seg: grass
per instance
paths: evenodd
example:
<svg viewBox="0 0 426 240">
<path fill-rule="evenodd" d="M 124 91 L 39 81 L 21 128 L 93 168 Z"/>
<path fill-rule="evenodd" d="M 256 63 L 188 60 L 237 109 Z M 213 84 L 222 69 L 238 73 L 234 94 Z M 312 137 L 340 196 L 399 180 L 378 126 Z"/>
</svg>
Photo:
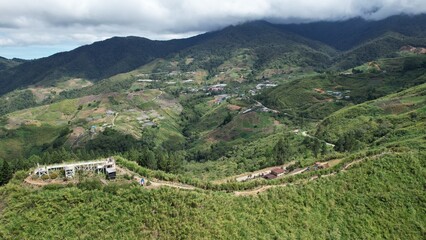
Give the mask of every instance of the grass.
<svg viewBox="0 0 426 240">
<path fill-rule="evenodd" d="M 62 128 L 57 127 L 49 125 L 44 124 L 39 127 L 33 126 L 23 126 L 15 130 L 3 130 L 2 136 L 0 138 L 0 158 L 5 159 L 15 159 L 21 157 L 29 157 L 24 154 L 29 152 L 34 148 L 39 147 L 43 144 L 52 142 L 59 134 Z"/>
</svg>

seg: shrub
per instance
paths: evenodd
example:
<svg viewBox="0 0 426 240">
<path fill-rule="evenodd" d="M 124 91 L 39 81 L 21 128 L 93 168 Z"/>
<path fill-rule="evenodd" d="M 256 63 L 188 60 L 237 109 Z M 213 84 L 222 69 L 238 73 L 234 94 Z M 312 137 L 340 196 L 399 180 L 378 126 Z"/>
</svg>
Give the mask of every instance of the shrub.
<svg viewBox="0 0 426 240">
<path fill-rule="evenodd" d="M 43 180 L 48 180 L 50 178 L 49 175 L 42 175 L 41 178 Z"/>
<path fill-rule="evenodd" d="M 56 173 L 51 173 L 50 175 L 50 179 L 54 179 L 58 178 L 58 174 Z"/>
<path fill-rule="evenodd" d="M 77 187 L 80 189 L 85 190 L 89 190 L 102 189 L 102 183 L 97 179 L 87 179 L 89 180 L 85 180 L 77 184 Z"/>
</svg>

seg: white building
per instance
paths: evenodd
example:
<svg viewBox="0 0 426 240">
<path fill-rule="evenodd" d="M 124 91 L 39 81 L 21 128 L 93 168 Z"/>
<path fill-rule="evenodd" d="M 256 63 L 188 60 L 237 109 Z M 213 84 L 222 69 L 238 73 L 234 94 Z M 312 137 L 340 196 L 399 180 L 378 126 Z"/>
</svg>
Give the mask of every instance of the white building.
<svg viewBox="0 0 426 240">
<path fill-rule="evenodd" d="M 34 172 L 34 174 L 40 176 L 48 174 L 52 171 L 59 171 L 64 170 L 66 178 L 72 178 L 75 174 L 76 171 L 80 170 L 85 171 L 104 172 L 108 168 L 115 168 L 115 160 L 112 158 L 107 158 L 107 159 L 91 161 L 82 162 L 66 163 L 59 164 L 49 165 L 42 167 L 39 166 Z"/>
</svg>

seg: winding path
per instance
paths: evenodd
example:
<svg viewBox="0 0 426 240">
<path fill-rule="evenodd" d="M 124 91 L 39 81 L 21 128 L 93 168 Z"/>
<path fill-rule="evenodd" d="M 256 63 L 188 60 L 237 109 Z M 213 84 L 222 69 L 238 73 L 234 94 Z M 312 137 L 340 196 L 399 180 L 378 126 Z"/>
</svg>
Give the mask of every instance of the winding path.
<svg viewBox="0 0 426 240">
<path fill-rule="evenodd" d="M 307 178 L 301 179 L 293 183 L 285 183 L 274 185 L 266 185 L 253 189 L 246 190 L 242 191 L 235 191 L 232 193 L 236 196 L 252 196 L 266 191 L 272 188 L 303 184 L 312 181 L 322 178 L 326 177 L 335 176 L 338 172 L 337 170 L 333 172 L 326 175 L 317 175 Z M 181 189 L 186 190 L 203 190 L 203 189 L 190 185 L 177 182 L 162 181 L 160 180 L 151 178 L 149 179 L 150 185 L 144 187 L 147 189 L 154 189 L 162 187 L 169 187 Z M 388 151 L 371 156 L 363 157 L 346 164 L 341 168 L 341 172 L 347 171 L 350 167 L 363 161 L 367 159 L 376 159 L 392 152 Z M 65 184 L 72 182 L 73 181 L 63 182 L 58 181 L 46 182 L 32 179 L 32 176 L 28 176 L 24 181 L 26 183 L 35 186 L 44 186 L 52 183 Z M 126 174 L 133 175 L 134 179 L 133 180 L 139 183 L 142 177 L 136 173 L 126 168 L 122 167 L 116 166 L 117 171 Z M 297 171 L 295 171 L 285 176 L 295 175 L 303 173 L 307 169 L 304 168 Z M 147 180 L 149 178 L 143 177 Z"/>
</svg>

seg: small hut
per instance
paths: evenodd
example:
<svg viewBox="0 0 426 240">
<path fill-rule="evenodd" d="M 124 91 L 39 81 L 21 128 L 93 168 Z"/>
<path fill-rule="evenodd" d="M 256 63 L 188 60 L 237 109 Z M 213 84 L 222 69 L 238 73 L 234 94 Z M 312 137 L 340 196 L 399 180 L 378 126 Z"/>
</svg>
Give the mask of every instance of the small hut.
<svg viewBox="0 0 426 240">
<path fill-rule="evenodd" d="M 112 180 L 116 178 L 116 169 L 114 168 L 106 168 L 106 173 L 107 179 Z"/>
</svg>

